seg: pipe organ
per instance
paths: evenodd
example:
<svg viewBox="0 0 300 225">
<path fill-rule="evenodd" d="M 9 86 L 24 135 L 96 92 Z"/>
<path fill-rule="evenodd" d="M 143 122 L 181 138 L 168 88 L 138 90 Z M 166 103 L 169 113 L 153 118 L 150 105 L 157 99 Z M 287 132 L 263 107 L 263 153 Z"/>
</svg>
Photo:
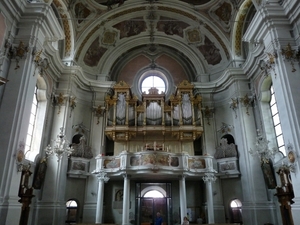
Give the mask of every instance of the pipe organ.
<svg viewBox="0 0 300 225">
<path fill-rule="evenodd" d="M 136 96 L 132 95 L 129 85 L 122 80 L 113 87 L 113 94 L 106 96 L 106 125 L 105 132 L 108 138 L 114 141 L 127 141 L 148 138 L 159 135 L 167 139 L 182 141 L 192 141 L 200 137 L 203 131 L 202 123 L 201 102 L 201 96 L 193 94 L 194 86 L 184 79 L 177 87 L 176 91 L 167 100 L 164 92 L 159 93 L 155 87 L 149 89 L 149 93 L 142 93 L 141 100 Z"/>
</svg>

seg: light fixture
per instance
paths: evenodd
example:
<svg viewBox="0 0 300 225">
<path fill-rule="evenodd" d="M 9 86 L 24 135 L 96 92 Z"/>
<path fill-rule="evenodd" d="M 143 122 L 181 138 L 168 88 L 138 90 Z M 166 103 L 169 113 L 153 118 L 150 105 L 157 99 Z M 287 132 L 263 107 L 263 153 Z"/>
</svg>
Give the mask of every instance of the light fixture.
<svg viewBox="0 0 300 225">
<path fill-rule="evenodd" d="M 295 72 L 296 70 L 294 66 L 294 62 L 299 62 L 300 58 L 300 51 L 299 49 L 297 50 L 292 49 L 291 45 L 290 44 L 289 42 L 285 49 L 282 49 L 281 53 L 284 57 L 285 59 L 291 63 L 292 68 L 292 72 Z"/>
<path fill-rule="evenodd" d="M 244 97 L 240 97 L 239 99 L 241 103 L 242 103 L 245 108 L 246 106 L 246 114 L 249 115 L 250 115 L 248 110 L 252 103 L 253 103 L 254 99 L 254 97 L 252 96 L 249 97 L 247 93 Z"/>
<path fill-rule="evenodd" d="M 210 125 L 210 118 L 213 118 L 214 108 L 211 108 L 207 106 L 204 108 L 204 114 L 206 119 L 207 117 L 207 124 Z"/>
<path fill-rule="evenodd" d="M 46 69 L 47 70 L 49 68 L 49 64 L 50 64 L 47 58 L 42 58 L 41 55 L 43 50 L 42 49 L 39 51 L 33 51 L 34 61 L 34 62 L 36 66 L 36 67 L 40 69 L 40 75 L 43 76 Z"/>
<path fill-rule="evenodd" d="M 60 132 L 57 136 L 57 138 L 56 140 L 52 140 L 52 147 L 50 144 L 46 147 L 45 151 L 48 158 L 49 157 L 54 154 L 57 156 L 58 163 L 63 156 L 64 155 L 70 156 L 73 151 L 74 151 L 73 147 L 70 147 L 70 143 L 69 141 L 65 139 L 65 135 L 63 129 L 63 127 L 60 128 Z"/>
<path fill-rule="evenodd" d="M 237 98 L 231 98 L 231 102 L 228 104 L 230 104 L 230 108 L 235 112 L 235 118 L 237 118 L 237 114 L 236 111 L 238 107 L 238 105 L 239 103 Z"/>
<path fill-rule="evenodd" d="M 259 130 L 257 130 L 257 134 L 255 147 L 257 147 L 254 150 L 250 148 L 249 153 L 253 156 L 257 155 L 260 159 L 262 163 L 269 163 L 269 160 L 273 158 L 278 151 L 278 149 L 274 147 L 273 149 L 269 149 L 268 145 L 269 141 L 261 135 Z"/>
<path fill-rule="evenodd" d="M 19 67 L 20 69 L 19 62 L 24 56 L 25 58 L 29 50 L 29 47 L 25 45 L 23 41 L 20 41 L 19 45 L 17 47 L 13 46 L 13 45 L 10 41 L 10 39 L 9 39 L 6 41 L 5 48 L 9 49 L 8 50 L 8 56 L 11 58 L 16 60 L 16 65 L 15 69 L 16 71 Z"/>
</svg>

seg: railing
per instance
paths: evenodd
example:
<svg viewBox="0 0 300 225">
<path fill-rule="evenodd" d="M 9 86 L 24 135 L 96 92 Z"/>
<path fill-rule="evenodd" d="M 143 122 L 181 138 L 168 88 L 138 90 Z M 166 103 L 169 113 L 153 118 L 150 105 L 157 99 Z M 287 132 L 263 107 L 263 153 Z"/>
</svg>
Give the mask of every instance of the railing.
<svg viewBox="0 0 300 225">
<path fill-rule="evenodd" d="M 177 175 L 182 173 L 192 176 L 200 176 L 208 172 L 212 173 L 216 173 L 216 172 L 213 166 L 214 158 L 208 155 L 202 156 L 191 156 L 186 153 L 174 153 L 159 151 L 144 151 L 132 153 L 132 152 L 123 151 L 122 153 L 117 156 L 104 156 L 98 155 L 96 158 L 97 162 L 96 169 L 92 173 L 96 174 L 101 172 L 105 172 L 111 176 L 117 176 L 124 173 L 124 172 L 132 174 L 139 173 L 151 173 L 159 170 L 161 175 L 164 173 Z"/>
</svg>

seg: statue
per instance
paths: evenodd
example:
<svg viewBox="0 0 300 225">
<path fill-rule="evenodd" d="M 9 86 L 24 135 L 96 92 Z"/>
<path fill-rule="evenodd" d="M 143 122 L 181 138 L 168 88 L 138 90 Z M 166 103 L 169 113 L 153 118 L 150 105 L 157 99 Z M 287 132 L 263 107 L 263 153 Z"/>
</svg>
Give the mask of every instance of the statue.
<svg viewBox="0 0 300 225">
<path fill-rule="evenodd" d="M 217 159 L 233 157 L 237 157 L 237 153 L 235 144 L 232 143 L 230 144 L 227 143 L 227 139 L 222 137 L 220 146 L 216 147 L 216 152 L 214 156 Z"/>
<path fill-rule="evenodd" d="M 74 150 L 71 156 L 75 157 L 79 157 L 84 158 L 91 159 L 93 156 L 91 149 L 92 148 L 86 145 L 86 140 L 84 136 L 82 136 L 79 141 L 81 141 L 78 144 L 74 143 L 73 142 L 72 146 Z"/>
</svg>

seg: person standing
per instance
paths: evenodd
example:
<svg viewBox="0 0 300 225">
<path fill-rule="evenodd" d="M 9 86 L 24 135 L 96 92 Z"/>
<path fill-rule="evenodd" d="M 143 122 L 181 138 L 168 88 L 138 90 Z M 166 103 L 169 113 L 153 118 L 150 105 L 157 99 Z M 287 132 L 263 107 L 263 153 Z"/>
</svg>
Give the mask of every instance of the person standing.
<svg viewBox="0 0 300 225">
<path fill-rule="evenodd" d="M 182 225 L 188 225 L 189 223 L 189 221 L 187 217 L 185 216 L 183 220 L 183 221 Z"/>
<path fill-rule="evenodd" d="M 162 217 L 161 216 L 159 212 L 157 212 L 156 216 L 155 225 L 162 225 L 163 223 Z"/>
</svg>

